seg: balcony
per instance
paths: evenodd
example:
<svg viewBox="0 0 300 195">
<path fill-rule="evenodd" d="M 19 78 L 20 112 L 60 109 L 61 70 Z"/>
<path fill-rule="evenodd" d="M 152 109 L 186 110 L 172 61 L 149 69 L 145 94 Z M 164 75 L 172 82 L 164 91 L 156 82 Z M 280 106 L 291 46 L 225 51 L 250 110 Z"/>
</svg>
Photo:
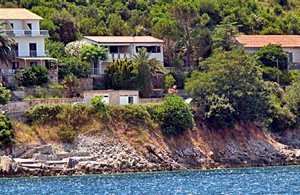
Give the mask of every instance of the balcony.
<svg viewBox="0 0 300 195">
<path fill-rule="evenodd" d="M 129 53 L 110 53 L 109 52 L 107 61 L 111 62 L 111 61 L 120 59 L 129 58 L 131 57 L 131 54 Z"/>
<path fill-rule="evenodd" d="M 0 75 L 6 76 L 15 75 L 17 71 L 16 69 L 1 69 L 0 71 Z"/>
<path fill-rule="evenodd" d="M 37 51 L 35 50 L 30 50 L 30 51 L 29 55 L 30 53 L 30 57 L 37 57 Z"/>
<path fill-rule="evenodd" d="M 49 37 L 49 33 L 48 30 L 4 30 L 2 33 L 3 36 L 18 37 L 25 37 L 23 36 L 28 37 L 36 36 L 45 37 Z"/>
</svg>

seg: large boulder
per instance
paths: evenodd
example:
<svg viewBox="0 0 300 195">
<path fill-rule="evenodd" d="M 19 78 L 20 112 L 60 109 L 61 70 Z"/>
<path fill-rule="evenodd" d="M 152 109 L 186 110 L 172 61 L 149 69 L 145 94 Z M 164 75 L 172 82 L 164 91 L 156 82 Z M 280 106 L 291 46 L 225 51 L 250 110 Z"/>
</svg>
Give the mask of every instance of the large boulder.
<svg viewBox="0 0 300 195">
<path fill-rule="evenodd" d="M 14 162 L 12 158 L 8 156 L 1 156 L 0 159 L 0 166 L 2 170 L 3 173 L 8 174 L 12 174 L 13 172 L 15 163 Z"/>
</svg>

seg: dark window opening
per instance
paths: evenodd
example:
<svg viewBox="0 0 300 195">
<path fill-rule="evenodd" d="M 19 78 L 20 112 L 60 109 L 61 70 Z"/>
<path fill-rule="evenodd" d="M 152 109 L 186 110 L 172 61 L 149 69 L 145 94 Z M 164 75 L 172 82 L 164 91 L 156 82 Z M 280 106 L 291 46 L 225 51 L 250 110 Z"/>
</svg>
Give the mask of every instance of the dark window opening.
<svg viewBox="0 0 300 195">
<path fill-rule="evenodd" d="M 129 96 L 128 98 L 128 102 L 129 104 L 133 104 L 134 102 L 133 98 L 134 99 L 132 96 Z"/>
<path fill-rule="evenodd" d="M 12 46 L 12 50 L 13 54 L 17 57 L 20 56 L 18 54 L 18 50 L 19 46 L 18 48 L 18 43 L 17 43 Z"/>
<path fill-rule="evenodd" d="M 109 52 L 112 53 L 119 53 L 119 51 L 118 46 L 110 46 L 109 48 Z"/>
<path fill-rule="evenodd" d="M 33 57 L 37 57 L 37 44 L 35 43 L 29 43 L 30 56 Z"/>
<path fill-rule="evenodd" d="M 146 48 L 147 52 L 150 53 L 161 53 L 161 49 L 160 46 L 137 46 L 136 49 L 137 54 L 141 48 Z"/>
<path fill-rule="evenodd" d="M 32 30 L 32 24 L 31 23 L 27 23 L 28 28 L 31 30 Z"/>
<path fill-rule="evenodd" d="M 30 66 L 37 66 L 37 62 L 30 62 Z"/>
<path fill-rule="evenodd" d="M 13 62 L 12 64 L 12 68 L 15 69 L 19 69 L 19 62 Z"/>
<path fill-rule="evenodd" d="M 10 23 L 11 28 L 14 29 L 14 24 L 12 23 Z"/>
<path fill-rule="evenodd" d="M 47 60 L 45 62 L 45 67 L 48 69 L 52 68 L 51 67 L 51 61 Z"/>
</svg>

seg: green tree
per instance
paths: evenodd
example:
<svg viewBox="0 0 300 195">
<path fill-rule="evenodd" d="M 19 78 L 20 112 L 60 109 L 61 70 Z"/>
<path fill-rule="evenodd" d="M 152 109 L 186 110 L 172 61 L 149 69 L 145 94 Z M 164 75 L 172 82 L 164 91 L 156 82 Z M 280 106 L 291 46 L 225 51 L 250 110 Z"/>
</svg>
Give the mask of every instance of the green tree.
<svg viewBox="0 0 300 195">
<path fill-rule="evenodd" d="M 65 54 L 65 49 L 64 49 L 65 47 L 63 43 L 59 42 L 52 41 L 50 40 L 46 40 L 45 45 L 46 45 L 46 49 L 47 49 L 49 53 L 48 56 L 55 58 L 61 59 L 61 58 L 65 57 L 66 53 Z"/>
<path fill-rule="evenodd" d="M 0 115 L 0 148 L 2 148 L 10 144 L 14 143 L 14 138 L 13 127 L 11 121 L 5 115 L 1 114 Z"/>
<path fill-rule="evenodd" d="M 121 59 L 123 60 L 118 60 L 114 61 L 110 64 L 109 64 L 105 70 L 106 84 L 108 88 L 113 89 L 138 89 L 139 87 L 137 86 L 138 80 L 138 76 L 139 72 L 138 69 L 138 65 L 127 59 Z"/>
<path fill-rule="evenodd" d="M 185 103 L 183 99 L 179 96 L 175 95 L 170 95 L 165 98 L 165 99 L 163 103 L 158 109 L 158 116 L 161 128 L 164 135 L 169 136 L 177 135 L 182 133 L 189 129 L 193 129 L 194 125 L 193 115 L 191 111 L 190 110 L 189 105 Z"/>
<path fill-rule="evenodd" d="M 282 70 L 286 70 L 288 61 L 287 60 L 287 56 L 286 52 L 284 52 L 280 45 L 267 44 L 269 45 L 265 46 L 258 50 L 256 54 L 260 63 L 264 65 L 264 66 L 273 67 L 277 68 L 277 62 L 278 60 L 279 69 Z"/>
<path fill-rule="evenodd" d="M 244 54 L 238 50 L 233 50 L 229 51 L 224 51 L 216 52 L 202 64 L 203 71 L 199 72 L 197 71 L 193 72 L 192 77 L 187 80 L 186 85 L 186 90 L 192 94 L 194 101 L 198 106 L 206 114 L 208 108 L 212 106 L 208 98 L 215 94 L 217 96 L 227 101 L 234 111 L 232 115 L 233 119 L 232 121 L 251 121 L 260 120 L 266 113 L 268 109 L 268 100 L 264 93 L 264 86 L 261 73 L 255 59 L 252 56 Z"/>
<path fill-rule="evenodd" d="M 70 97 L 73 97 L 73 93 L 75 88 L 78 88 L 80 84 L 80 80 L 74 75 L 72 74 L 68 74 L 70 75 L 65 76 L 62 82 L 62 85 L 69 90 L 69 93 Z"/>
<path fill-rule="evenodd" d="M 84 60 L 88 62 L 95 63 L 96 63 L 100 60 L 106 60 L 107 58 L 107 52 L 108 52 L 107 48 L 96 46 L 98 45 L 85 45 L 80 49 L 81 57 Z"/>
<path fill-rule="evenodd" d="M 4 105 L 5 104 L 11 99 L 11 91 L 5 88 L 1 82 L 0 84 L 0 104 Z"/>
<path fill-rule="evenodd" d="M 165 89 L 166 91 L 172 87 L 174 86 L 175 82 L 175 81 L 174 77 L 170 74 L 166 76 L 165 79 Z"/>
<path fill-rule="evenodd" d="M 218 25 L 217 25 L 214 31 L 214 33 L 212 37 L 213 45 L 214 48 L 219 48 L 223 50 L 227 51 L 231 50 L 233 45 L 234 45 L 234 37 L 237 31 L 235 24 L 231 22 L 225 22 Z"/>
<path fill-rule="evenodd" d="M 14 42 L 10 39 L 1 35 L 3 32 L 3 28 L 1 24 L 0 27 L 0 61 L 3 63 L 7 64 L 11 63 L 15 56 L 14 55 L 11 51 L 12 51 L 12 47 L 14 44 Z"/>
<path fill-rule="evenodd" d="M 160 61 L 159 61 L 155 58 L 150 58 L 150 53 L 147 52 L 146 48 L 140 48 L 137 54 L 132 55 L 131 60 L 135 63 L 140 64 L 144 63 L 145 64 L 149 64 L 147 65 L 151 68 L 150 69 L 152 76 L 154 76 L 157 74 L 165 74 L 166 72 L 165 68 Z"/>
<path fill-rule="evenodd" d="M 70 74 L 72 74 L 76 76 L 78 78 L 86 78 L 90 75 L 91 65 L 87 62 L 75 57 L 69 57 L 62 59 L 58 67 L 58 75 L 60 79 L 62 79 L 66 76 Z"/>
<path fill-rule="evenodd" d="M 16 74 L 16 78 L 20 83 L 21 85 L 26 87 L 36 85 L 41 85 L 46 84 L 50 81 L 47 68 L 45 66 L 37 65 L 38 66 L 33 66 L 29 68 L 27 68 L 21 71 Z"/>
</svg>

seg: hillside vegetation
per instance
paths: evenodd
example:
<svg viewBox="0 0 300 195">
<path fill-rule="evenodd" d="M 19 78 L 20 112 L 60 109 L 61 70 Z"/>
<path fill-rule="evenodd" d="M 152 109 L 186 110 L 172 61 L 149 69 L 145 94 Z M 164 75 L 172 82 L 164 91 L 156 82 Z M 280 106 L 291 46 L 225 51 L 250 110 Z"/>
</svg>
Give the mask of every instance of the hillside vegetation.
<svg viewBox="0 0 300 195">
<path fill-rule="evenodd" d="M 197 63 L 211 54 L 213 42 L 232 33 L 255 34 L 300 34 L 299 1 L 295 0 L 153 0 L 149 1 L 143 0 L 103 0 L 99 1 L 91 0 L 66 0 L 62 1 L 52 0 L 9 0 L 5 1 L 0 1 L 2 7 L 24 7 L 43 17 L 44 19 L 41 24 L 41 29 L 46 29 L 50 31 L 51 38 L 47 45 L 51 56 L 60 58 L 63 54 L 63 48 L 60 52 L 56 49 L 62 47 L 61 43 L 66 44 L 86 35 L 151 35 L 165 40 L 166 65 L 181 66 L 185 63 L 187 65 L 197 65 Z"/>
</svg>

